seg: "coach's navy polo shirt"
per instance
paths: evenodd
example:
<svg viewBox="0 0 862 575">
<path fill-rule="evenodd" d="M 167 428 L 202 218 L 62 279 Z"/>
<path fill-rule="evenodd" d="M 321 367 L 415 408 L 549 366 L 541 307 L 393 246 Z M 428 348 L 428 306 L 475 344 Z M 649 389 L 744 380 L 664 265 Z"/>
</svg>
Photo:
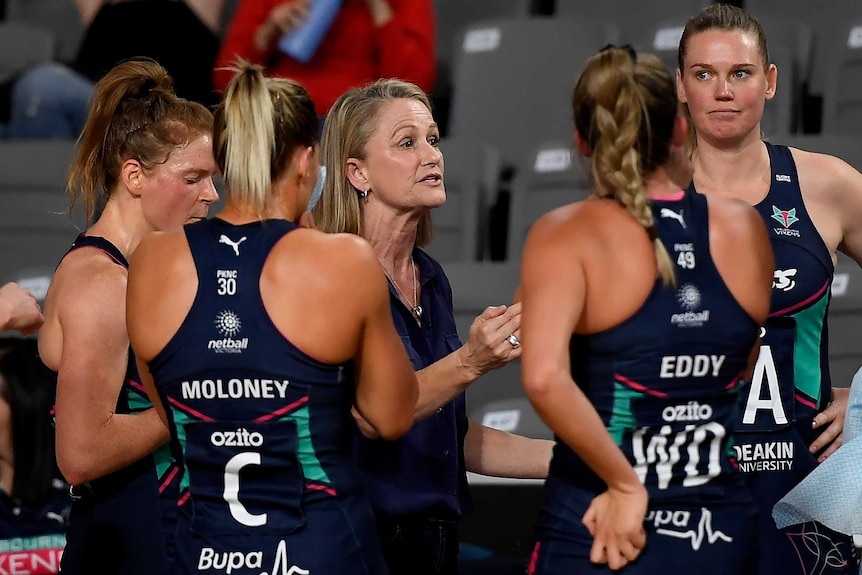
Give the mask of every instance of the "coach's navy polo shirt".
<svg viewBox="0 0 862 575">
<path fill-rule="evenodd" d="M 420 514 L 435 517 L 459 517 L 469 511 L 470 503 L 463 452 L 464 440 L 468 427 L 465 399 L 462 393 L 428 417 L 416 423 L 406 435 L 395 441 L 369 440 L 357 432 L 357 451 L 359 465 L 363 471 L 370 494 L 372 504 L 376 512 L 394 516 Z M 440 265 L 417 247 L 413 252 L 421 283 L 422 326 L 417 323 L 390 282 L 390 302 L 395 326 L 403 342 L 415 370 L 419 371 L 461 347 L 454 318 L 451 286 Z"/>
</svg>

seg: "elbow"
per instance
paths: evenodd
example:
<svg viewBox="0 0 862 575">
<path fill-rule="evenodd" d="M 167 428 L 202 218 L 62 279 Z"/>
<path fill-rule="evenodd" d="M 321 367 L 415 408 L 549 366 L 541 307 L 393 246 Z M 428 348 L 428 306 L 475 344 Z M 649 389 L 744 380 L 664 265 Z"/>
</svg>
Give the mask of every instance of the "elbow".
<svg viewBox="0 0 862 575">
<path fill-rule="evenodd" d="M 418 382 L 412 369 L 408 373 L 414 377 L 409 385 L 400 384 L 394 393 L 369 395 L 360 390 L 356 398 L 356 407 L 368 425 L 372 427 L 378 437 L 388 440 L 395 440 L 406 434 L 414 424 L 416 417 L 415 411 L 419 393 Z"/>
<path fill-rule="evenodd" d="M 415 422 L 414 407 L 416 401 L 412 403 L 405 402 L 397 406 L 389 405 L 385 410 L 375 409 L 363 409 L 361 405 L 357 405 L 367 425 L 374 429 L 372 434 L 365 434 L 370 437 L 377 436 L 386 440 L 394 440 L 400 438 L 408 432 Z"/>
<path fill-rule="evenodd" d="M 411 428 L 415 422 L 414 409 L 415 401 L 411 404 L 406 403 L 398 409 L 381 415 L 370 422 L 379 436 L 384 439 L 389 441 L 398 439 L 407 433 Z"/>
<path fill-rule="evenodd" d="M 522 373 L 522 382 L 526 394 L 531 401 L 544 396 L 553 388 L 554 384 L 557 379 L 555 370 L 546 369 L 536 370 L 528 370 L 524 369 Z"/>
<path fill-rule="evenodd" d="M 400 438 L 408 432 L 414 423 L 414 419 L 412 414 L 409 413 L 407 417 L 394 418 L 386 422 L 386 425 L 376 426 L 376 428 L 381 438 L 391 441 Z"/>
<path fill-rule="evenodd" d="M 56 444 L 56 459 L 58 467 L 63 476 L 70 485 L 80 485 L 99 477 L 91 459 L 87 457 L 84 448 L 68 445 L 68 442 L 62 441 L 61 437 L 58 433 Z"/>
<path fill-rule="evenodd" d="M 96 478 L 91 469 L 78 457 L 63 456 L 59 450 L 57 452 L 57 464 L 60 471 L 67 482 L 71 485 L 80 485 Z"/>
</svg>

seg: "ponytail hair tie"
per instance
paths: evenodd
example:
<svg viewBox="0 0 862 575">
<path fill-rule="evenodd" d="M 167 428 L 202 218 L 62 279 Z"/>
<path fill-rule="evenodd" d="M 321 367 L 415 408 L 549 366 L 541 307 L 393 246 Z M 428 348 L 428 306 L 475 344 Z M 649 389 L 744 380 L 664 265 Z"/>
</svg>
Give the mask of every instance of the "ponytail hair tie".
<svg viewBox="0 0 862 575">
<path fill-rule="evenodd" d="M 633 64 L 637 62 L 637 53 L 633 46 L 629 44 L 625 44 L 619 46 L 609 43 L 598 52 L 603 52 L 608 50 L 617 48 L 625 50 L 628 54 Z"/>
</svg>

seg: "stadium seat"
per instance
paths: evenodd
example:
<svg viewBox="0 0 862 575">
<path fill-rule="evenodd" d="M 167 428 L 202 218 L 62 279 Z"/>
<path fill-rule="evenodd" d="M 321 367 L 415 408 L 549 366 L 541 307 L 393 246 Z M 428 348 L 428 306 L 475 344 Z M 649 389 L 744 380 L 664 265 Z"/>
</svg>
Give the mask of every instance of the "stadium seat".
<svg viewBox="0 0 862 575">
<path fill-rule="evenodd" d="M 461 37 L 465 28 L 480 21 L 510 17 L 527 17 L 530 13 L 530 0 L 471 0 L 467 2 L 460 0 L 434 0 L 434 4 L 436 20 L 436 40 L 438 60 L 442 72 L 450 66 L 452 56 L 456 49 L 456 39 Z"/>
<path fill-rule="evenodd" d="M 73 141 L 48 140 L 44 141 L 0 141 L 0 202 L 4 206 L 0 213 L 0 277 L 7 281 L 28 279 L 34 286 L 51 273 L 80 230 L 84 229 L 83 216 L 78 213 L 71 219 L 68 213 L 68 199 L 66 193 L 66 174 L 74 146 Z"/>
<path fill-rule="evenodd" d="M 444 180 L 446 191 L 446 203 L 433 211 L 434 232 L 431 243 L 427 247 L 427 251 L 439 261 L 444 263 L 460 261 L 467 262 L 482 259 L 486 224 L 483 219 L 489 199 L 493 197 L 500 171 L 499 153 L 491 145 L 477 144 L 456 138 L 446 138 L 439 143 L 444 156 Z"/>
<path fill-rule="evenodd" d="M 840 133 L 862 135 L 862 7 L 859 12 L 855 16 L 844 21 L 842 25 L 835 28 L 834 34 L 841 42 L 839 46 L 833 39 L 831 52 L 827 64 L 823 95 L 823 133 L 836 134 Z"/>
<path fill-rule="evenodd" d="M 516 262 L 520 262 L 523 246 L 530 228 L 539 217 L 555 208 L 584 199 L 592 192 L 592 185 L 589 173 L 589 161 L 579 157 L 573 148 L 572 139 L 544 142 L 526 154 L 513 183 L 510 207 L 507 250 L 507 259 Z"/>
<path fill-rule="evenodd" d="M 829 63 L 835 56 L 835 51 L 841 49 L 846 42 L 847 37 L 843 32 L 850 22 L 862 16 L 862 4 L 855 0 L 763 0 L 745 0 L 744 7 L 764 25 L 768 42 L 780 27 L 771 25 L 771 21 L 803 23 L 811 32 L 812 55 L 808 76 L 810 80 L 811 88 L 814 93 L 822 93 Z"/>
<path fill-rule="evenodd" d="M 802 23 L 811 31 L 812 54 L 807 76 L 807 94 L 812 102 L 804 106 L 803 113 L 810 116 L 804 118 L 809 131 L 819 131 L 830 132 L 857 132 L 862 121 L 858 110 L 852 114 L 854 125 L 845 125 L 836 119 L 842 107 L 856 107 L 845 99 L 855 88 L 859 71 L 847 73 L 847 65 L 851 69 L 859 65 L 852 63 L 854 49 L 848 50 L 851 44 L 858 44 L 860 31 L 853 32 L 854 28 L 862 24 L 862 4 L 856 0 L 774 0 L 746 0 L 745 7 L 763 23 L 769 43 L 779 28 L 771 25 L 771 20 Z M 823 106 L 821 123 L 820 98 Z M 849 55 L 851 62 L 843 62 Z"/>
<path fill-rule="evenodd" d="M 762 13 L 753 10 L 751 14 L 762 24 L 770 52 L 773 52 L 773 44 L 780 44 L 789 48 L 790 64 L 793 68 L 794 77 L 801 85 L 809 82 L 812 70 L 814 58 L 814 37 L 812 28 L 808 21 L 802 18 L 786 15 L 782 12 L 768 11 Z M 771 58 L 778 65 L 780 73 L 785 71 L 781 61 L 776 61 L 776 57 L 770 53 Z"/>
<path fill-rule="evenodd" d="M 776 92 L 773 98 L 766 103 L 761 121 L 761 132 L 767 137 L 776 137 L 793 133 L 801 126 L 801 109 L 803 94 L 803 85 L 798 73 L 794 60 L 791 46 L 775 42 L 769 42 L 770 58 L 776 65 L 778 69 Z"/>
<path fill-rule="evenodd" d="M 653 53 L 662 59 L 670 72 L 674 75 L 678 64 L 678 53 L 679 43 L 688 15 L 681 13 L 665 19 L 657 21 L 651 26 L 645 26 L 639 37 L 633 38 L 632 45 L 638 50 Z"/>
<path fill-rule="evenodd" d="M 475 141 L 491 143 L 499 149 L 504 165 L 514 165 L 523 154 L 544 140 L 570 138 L 572 121 L 570 98 L 575 81 L 587 58 L 604 45 L 618 41 L 618 30 L 612 23 L 565 18 L 534 18 L 491 20 L 469 27 L 462 36 L 460 53 L 455 56 L 454 85 L 449 131 L 450 135 Z"/>
<path fill-rule="evenodd" d="M 667 30 L 664 40 L 669 40 L 675 33 L 669 31 L 671 22 L 681 22 L 680 26 L 685 24 L 686 20 L 710 2 L 706 0 L 665 0 L 661 2 L 645 2 L 641 0 L 603 0 L 592 2 L 586 2 L 575 0 L 556 0 L 556 15 L 561 16 L 614 21 L 619 27 L 621 34 L 620 42 L 631 44 L 639 49 L 646 49 L 657 30 L 663 29 Z M 650 41 L 644 42 L 645 30 Z"/>
<path fill-rule="evenodd" d="M 862 349 L 859 345 L 859 331 L 862 324 L 862 270 L 856 262 L 840 253 L 832 287 L 832 298 L 828 317 L 829 337 L 829 360 L 832 383 L 837 387 L 848 387 L 854 374 L 862 364 Z"/>
<path fill-rule="evenodd" d="M 53 60 L 56 41 L 53 33 L 42 27 L 26 23 L 10 21 L 0 21 L 0 82 L 4 81 L 34 65 Z"/>
<path fill-rule="evenodd" d="M 813 152 L 817 152 L 832 155 L 842 159 L 858 170 L 862 172 L 862 148 L 859 135 L 841 134 L 797 134 L 771 138 L 770 141 L 777 144 L 781 144 Z"/>
<path fill-rule="evenodd" d="M 530 15 L 531 0 L 471 0 L 467 2 L 460 0 L 434 0 L 435 16 L 437 72 L 437 80 L 431 94 L 438 122 L 444 135 L 448 135 L 449 119 L 453 86 L 453 59 L 459 50 L 458 43 L 467 27 L 483 20 L 511 17 L 526 17 Z"/>
<path fill-rule="evenodd" d="M 475 318 L 487 307 L 493 305 L 509 305 L 512 301 L 519 282 L 520 269 L 518 263 L 502 262 L 458 262 L 444 265 L 444 269 L 450 281 L 453 293 L 454 314 L 459 336 L 462 342 L 467 341 L 470 327 Z M 474 406 L 478 406 L 501 399 L 524 396 L 520 380 L 520 363 L 516 361 L 504 367 L 486 374 L 468 388 L 467 395 L 468 412 Z"/>
<path fill-rule="evenodd" d="M 52 57 L 62 62 L 70 62 L 74 60 L 81 42 L 84 30 L 74 1 L 69 0 L 6 0 L 7 21 L 35 25 L 52 32 L 57 42 L 56 50 L 52 53 Z"/>
<path fill-rule="evenodd" d="M 479 423 L 488 427 L 529 437 L 543 439 L 553 439 L 553 433 L 540 418 L 526 397 L 522 390 L 519 396 L 492 401 L 470 410 L 470 418 Z"/>
</svg>

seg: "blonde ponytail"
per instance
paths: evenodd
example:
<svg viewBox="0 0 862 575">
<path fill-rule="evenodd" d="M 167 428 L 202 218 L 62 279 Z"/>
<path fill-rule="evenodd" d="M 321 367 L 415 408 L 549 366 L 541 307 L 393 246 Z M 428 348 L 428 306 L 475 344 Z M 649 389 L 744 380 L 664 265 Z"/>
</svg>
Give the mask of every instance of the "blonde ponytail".
<svg viewBox="0 0 862 575">
<path fill-rule="evenodd" d="M 319 120 L 310 97 L 305 89 L 295 81 L 284 78 L 267 78 L 261 67 L 240 61 L 215 114 L 214 125 L 215 159 L 222 171 L 229 197 L 239 204 L 253 208 L 260 216 L 264 213 L 273 182 L 287 169 L 297 148 L 304 146 L 316 146 L 319 142 Z"/>
</svg>

